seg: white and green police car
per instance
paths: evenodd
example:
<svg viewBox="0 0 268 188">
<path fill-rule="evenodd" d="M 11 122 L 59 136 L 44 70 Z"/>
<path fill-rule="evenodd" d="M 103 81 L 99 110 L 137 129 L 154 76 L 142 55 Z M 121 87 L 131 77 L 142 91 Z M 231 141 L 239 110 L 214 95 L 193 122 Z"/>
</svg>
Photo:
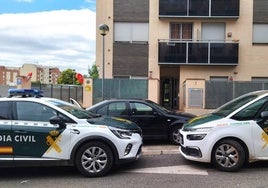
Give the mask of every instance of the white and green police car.
<svg viewBox="0 0 268 188">
<path fill-rule="evenodd" d="M 104 176 L 114 165 L 135 160 L 139 158 L 141 154 L 142 142 L 141 130 L 135 123 L 122 119 L 103 117 L 99 117 L 69 103 L 56 99 L 41 97 L 39 90 L 23 89 L 14 89 L 9 91 L 9 97 L 5 98 L 0 98 L 0 166 L 57 165 L 74 165 L 84 175 L 89 177 Z"/>
<path fill-rule="evenodd" d="M 190 120 L 184 125 L 180 131 L 180 152 L 186 159 L 196 161 L 211 163 L 217 168 L 224 171 L 236 171 L 240 169 L 245 162 L 251 162 L 259 160 L 268 160 L 268 91 L 263 90 L 246 94 L 227 103 L 212 113 L 194 118 Z"/>
</svg>

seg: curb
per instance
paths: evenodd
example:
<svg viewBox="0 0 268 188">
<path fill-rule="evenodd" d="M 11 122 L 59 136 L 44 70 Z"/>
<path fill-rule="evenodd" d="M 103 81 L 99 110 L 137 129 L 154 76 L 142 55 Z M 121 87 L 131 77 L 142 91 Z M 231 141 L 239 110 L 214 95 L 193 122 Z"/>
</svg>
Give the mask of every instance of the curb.
<svg viewBox="0 0 268 188">
<path fill-rule="evenodd" d="M 154 155 L 171 154 L 179 154 L 179 146 L 175 145 L 152 145 L 154 146 L 150 145 L 146 145 L 144 146 L 143 146 L 142 150 L 142 154 L 145 155 Z"/>
</svg>

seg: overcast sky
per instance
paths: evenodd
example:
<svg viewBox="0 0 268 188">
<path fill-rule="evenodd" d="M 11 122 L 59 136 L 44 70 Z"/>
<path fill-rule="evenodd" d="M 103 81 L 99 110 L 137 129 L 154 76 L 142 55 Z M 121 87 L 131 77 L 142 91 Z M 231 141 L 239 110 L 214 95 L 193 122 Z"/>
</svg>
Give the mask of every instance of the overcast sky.
<svg viewBox="0 0 268 188">
<path fill-rule="evenodd" d="M 95 26 L 96 28 L 95 17 L 95 0 L 0 0 L 1 5 L 0 8 L 0 65 L 5 66 L 20 67 L 25 63 L 32 63 L 47 66 L 58 67 L 62 71 L 71 68 L 82 74 L 87 74 L 88 67 L 91 67 L 95 60 Z"/>
</svg>

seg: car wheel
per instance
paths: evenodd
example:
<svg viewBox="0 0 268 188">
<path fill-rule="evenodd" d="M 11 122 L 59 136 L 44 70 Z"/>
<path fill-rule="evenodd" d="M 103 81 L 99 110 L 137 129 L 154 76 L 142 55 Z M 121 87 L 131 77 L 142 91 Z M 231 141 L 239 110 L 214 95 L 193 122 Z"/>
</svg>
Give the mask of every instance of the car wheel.
<svg viewBox="0 0 268 188">
<path fill-rule="evenodd" d="M 244 149 L 239 142 L 238 142 L 234 140 L 226 139 L 227 140 L 223 140 L 216 144 L 213 150 L 212 155 L 212 162 L 215 167 L 220 170 L 225 171 L 236 171 L 240 169 L 243 165 L 245 162 L 245 153 Z"/>
<path fill-rule="evenodd" d="M 107 145 L 100 142 L 99 142 L 93 141 L 95 142 L 90 142 L 84 145 L 78 150 L 75 161 L 77 169 L 78 169 L 80 173 L 86 176 L 91 177 L 96 177 L 103 176 L 108 173 L 111 168 L 113 165 L 113 155 L 111 150 Z"/>
<path fill-rule="evenodd" d="M 171 143 L 177 145 L 179 144 L 179 140 L 180 138 L 179 133 L 180 127 L 178 126 L 176 126 L 172 128 L 170 133 L 169 138 Z"/>
</svg>

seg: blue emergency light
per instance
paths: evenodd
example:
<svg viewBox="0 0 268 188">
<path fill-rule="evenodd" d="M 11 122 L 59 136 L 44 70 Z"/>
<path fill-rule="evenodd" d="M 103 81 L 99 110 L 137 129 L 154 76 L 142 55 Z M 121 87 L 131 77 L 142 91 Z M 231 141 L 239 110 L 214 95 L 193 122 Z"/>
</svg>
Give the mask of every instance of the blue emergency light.
<svg viewBox="0 0 268 188">
<path fill-rule="evenodd" d="M 25 97 L 43 97 L 43 91 L 36 89 L 9 89 L 8 92 L 8 97 L 18 96 Z"/>
</svg>

